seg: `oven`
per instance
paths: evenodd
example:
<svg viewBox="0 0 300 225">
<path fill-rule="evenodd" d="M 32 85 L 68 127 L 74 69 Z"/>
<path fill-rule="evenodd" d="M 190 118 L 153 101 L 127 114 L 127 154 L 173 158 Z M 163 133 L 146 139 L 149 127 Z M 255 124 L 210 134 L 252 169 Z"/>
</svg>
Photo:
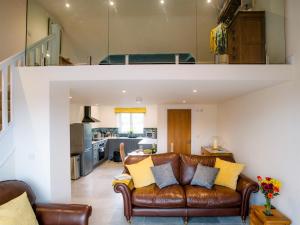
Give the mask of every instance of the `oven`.
<svg viewBox="0 0 300 225">
<path fill-rule="evenodd" d="M 105 151 L 106 139 L 99 139 L 101 140 L 97 140 L 93 141 L 93 165 L 94 167 L 98 165 L 102 162 L 107 158 Z"/>
</svg>

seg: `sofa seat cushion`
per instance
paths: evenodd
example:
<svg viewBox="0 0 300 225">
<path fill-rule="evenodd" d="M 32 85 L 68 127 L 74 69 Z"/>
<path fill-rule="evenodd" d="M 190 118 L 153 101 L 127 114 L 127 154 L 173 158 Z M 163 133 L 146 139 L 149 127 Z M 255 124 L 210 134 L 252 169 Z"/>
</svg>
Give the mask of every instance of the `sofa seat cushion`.
<svg viewBox="0 0 300 225">
<path fill-rule="evenodd" d="M 229 188 L 217 185 L 214 185 L 212 189 L 208 189 L 203 187 L 188 185 L 187 185 L 183 188 L 185 188 L 185 192 L 187 200 L 187 207 L 194 208 L 201 208 L 205 209 L 218 208 L 228 208 L 239 207 L 241 204 L 241 195 L 237 192 Z"/>
<path fill-rule="evenodd" d="M 153 184 L 148 186 L 140 188 L 135 189 L 132 194 L 132 201 L 133 205 L 140 207 L 153 208 L 177 208 L 186 207 L 186 199 L 184 189 L 183 187 L 177 184 L 165 187 L 165 188 L 160 189 L 156 184 Z"/>
</svg>

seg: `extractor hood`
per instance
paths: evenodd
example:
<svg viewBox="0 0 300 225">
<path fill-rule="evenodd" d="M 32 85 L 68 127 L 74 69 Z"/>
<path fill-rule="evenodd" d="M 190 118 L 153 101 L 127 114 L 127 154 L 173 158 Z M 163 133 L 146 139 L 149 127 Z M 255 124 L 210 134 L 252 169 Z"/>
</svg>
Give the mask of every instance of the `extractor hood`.
<svg viewBox="0 0 300 225">
<path fill-rule="evenodd" d="M 100 122 L 100 121 L 92 117 L 91 116 L 91 106 L 84 106 L 84 117 L 82 121 L 82 123 L 89 123 Z"/>
</svg>

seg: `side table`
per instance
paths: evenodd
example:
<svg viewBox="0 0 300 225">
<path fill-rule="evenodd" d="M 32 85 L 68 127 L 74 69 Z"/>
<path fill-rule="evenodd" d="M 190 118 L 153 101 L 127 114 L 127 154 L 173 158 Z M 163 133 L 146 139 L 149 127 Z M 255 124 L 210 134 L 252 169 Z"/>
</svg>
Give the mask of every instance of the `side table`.
<svg viewBox="0 0 300 225">
<path fill-rule="evenodd" d="M 201 155 L 212 156 L 220 157 L 224 156 L 222 157 L 226 157 L 228 156 L 233 158 L 233 154 L 230 152 L 224 149 L 220 150 L 222 151 L 215 150 L 211 149 L 213 148 L 207 147 L 202 146 L 201 149 Z"/>
<path fill-rule="evenodd" d="M 255 206 L 255 205 L 251 207 L 250 216 L 250 225 L 290 225 L 291 223 L 291 221 L 284 215 L 276 209 L 272 209 L 272 212 L 273 216 L 266 216 L 263 211 L 265 210 L 265 207 L 263 206 Z"/>
</svg>

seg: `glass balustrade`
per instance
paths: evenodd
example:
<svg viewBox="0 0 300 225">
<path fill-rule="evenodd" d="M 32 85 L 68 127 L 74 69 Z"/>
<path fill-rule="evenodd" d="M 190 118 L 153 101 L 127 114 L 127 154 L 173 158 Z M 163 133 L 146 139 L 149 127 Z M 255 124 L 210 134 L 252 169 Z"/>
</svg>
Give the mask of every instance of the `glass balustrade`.
<svg viewBox="0 0 300 225">
<path fill-rule="evenodd" d="M 50 0 L 28 0 L 26 64 L 30 66 L 71 65 L 113 65 L 138 64 L 284 64 L 285 62 L 284 0 L 130 0 Z"/>
<path fill-rule="evenodd" d="M 3 111 L 2 106 L 3 108 L 2 104 L 3 106 L 2 102 L 3 104 L 3 84 L 2 86 L 3 80 L 2 72 L 0 69 L 0 132 L 2 131 L 3 127 Z"/>
</svg>

